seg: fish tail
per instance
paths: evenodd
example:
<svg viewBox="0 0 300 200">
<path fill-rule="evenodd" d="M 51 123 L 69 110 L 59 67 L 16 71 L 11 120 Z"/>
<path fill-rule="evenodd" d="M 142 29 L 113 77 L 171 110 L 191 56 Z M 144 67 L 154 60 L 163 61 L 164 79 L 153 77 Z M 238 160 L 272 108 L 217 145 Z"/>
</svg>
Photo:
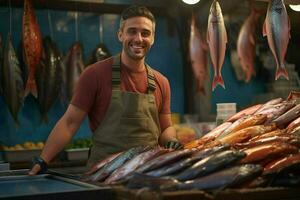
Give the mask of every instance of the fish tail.
<svg viewBox="0 0 300 200">
<path fill-rule="evenodd" d="M 283 64 L 280 68 L 279 66 L 276 71 L 276 75 L 275 80 L 276 80 L 281 76 L 283 76 L 285 79 L 289 80 L 289 77 L 287 72 Z"/>
<path fill-rule="evenodd" d="M 30 92 L 36 99 L 37 97 L 37 90 L 36 81 L 33 79 L 29 79 L 26 84 L 25 93 L 25 98 Z"/>
<path fill-rule="evenodd" d="M 212 91 L 214 91 L 217 85 L 221 85 L 225 90 L 225 85 L 223 79 L 221 75 L 216 75 L 213 80 L 212 87 Z"/>
</svg>

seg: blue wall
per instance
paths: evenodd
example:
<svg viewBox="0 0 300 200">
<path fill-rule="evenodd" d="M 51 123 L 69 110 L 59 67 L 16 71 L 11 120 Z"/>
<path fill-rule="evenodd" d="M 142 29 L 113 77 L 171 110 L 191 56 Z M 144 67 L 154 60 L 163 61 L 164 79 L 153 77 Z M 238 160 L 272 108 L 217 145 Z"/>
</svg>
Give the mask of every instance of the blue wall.
<svg viewBox="0 0 300 200">
<path fill-rule="evenodd" d="M 99 33 L 99 16 L 93 13 L 78 13 L 78 29 L 76 32 L 75 23 L 74 12 L 70 12 L 47 10 L 37 10 L 36 13 L 43 37 L 50 34 L 62 52 L 66 53 L 68 49 L 76 40 L 76 35 L 78 36 L 78 40 L 82 42 L 84 47 L 84 58 L 87 59 L 92 50 L 102 41 L 104 42 L 112 54 L 118 53 L 121 49 L 121 46 L 117 39 L 116 33 L 119 23 L 119 15 L 105 14 L 102 19 L 104 32 L 102 40 L 100 40 Z M 58 100 L 48 113 L 49 123 L 45 124 L 40 123 L 40 114 L 35 99 L 31 96 L 26 97 L 19 115 L 20 126 L 16 126 L 1 95 L 0 97 L 0 144 L 9 145 L 13 145 L 27 141 L 31 141 L 36 142 L 45 140 L 55 124 L 65 111 L 65 107 L 60 104 Z M 179 39 L 176 33 L 170 36 L 167 30 L 168 26 L 165 18 L 157 18 L 157 24 L 155 42 L 147 59 L 148 64 L 159 71 L 167 77 L 171 83 L 172 97 L 171 108 L 172 112 L 184 113 L 183 73 L 183 69 L 179 44 Z M 13 44 L 17 51 L 19 47 L 22 35 L 22 9 L 12 8 L 12 32 Z M 3 6 L 0 10 L 0 32 L 5 42 L 9 30 L 9 9 Z M 87 119 L 74 138 L 81 138 L 90 136 Z M 48 11 L 51 17 L 52 27 L 49 26 Z"/>
</svg>

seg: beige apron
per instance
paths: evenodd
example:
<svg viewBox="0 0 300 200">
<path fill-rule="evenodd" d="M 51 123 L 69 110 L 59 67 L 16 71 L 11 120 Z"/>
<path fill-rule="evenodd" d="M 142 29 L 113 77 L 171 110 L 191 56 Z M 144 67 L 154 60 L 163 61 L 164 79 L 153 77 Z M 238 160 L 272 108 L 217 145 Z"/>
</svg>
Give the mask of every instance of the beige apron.
<svg viewBox="0 0 300 200">
<path fill-rule="evenodd" d="M 90 156 L 88 162 L 89 167 L 96 163 L 98 161 L 114 153 L 126 150 L 132 147 L 140 145 L 154 145 L 158 144 L 158 139 L 160 132 L 160 128 L 157 107 L 155 101 L 154 91 L 156 87 L 155 85 L 154 76 L 152 69 L 147 64 L 148 90 L 147 94 L 128 92 L 119 90 L 121 81 L 120 76 L 120 55 L 113 56 L 112 77 L 112 95 L 109 107 L 108 108 L 107 113 L 101 123 L 97 128 L 92 137 L 93 145 L 91 148 Z"/>
</svg>

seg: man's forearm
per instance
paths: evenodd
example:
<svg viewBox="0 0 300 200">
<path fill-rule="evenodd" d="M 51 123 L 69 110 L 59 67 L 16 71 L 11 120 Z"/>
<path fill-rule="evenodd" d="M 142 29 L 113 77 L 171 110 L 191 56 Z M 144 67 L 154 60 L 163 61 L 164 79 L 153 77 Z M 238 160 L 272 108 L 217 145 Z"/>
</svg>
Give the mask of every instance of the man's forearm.
<svg viewBox="0 0 300 200">
<path fill-rule="evenodd" d="M 176 129 L 172 126 L 171 126 L 167 128 L 161 133 L 161 135 L 159 139 L 159 143 L 162 147 L 163 146 L 169 141 L 178 141 L 176 135 Z"/>
</svg>

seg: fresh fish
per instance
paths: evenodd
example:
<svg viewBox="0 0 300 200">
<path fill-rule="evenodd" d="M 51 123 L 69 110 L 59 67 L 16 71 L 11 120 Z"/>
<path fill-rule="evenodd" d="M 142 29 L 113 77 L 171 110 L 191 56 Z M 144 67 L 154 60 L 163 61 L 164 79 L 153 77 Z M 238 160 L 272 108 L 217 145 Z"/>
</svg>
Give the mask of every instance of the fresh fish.
<svg viewBox="0 0 300 200">
<path fill-rule="evenodd" d="M 264 133 L 269 132 L 275 129 L 276 127 L 275 123 L 270 125 L 261 125 L 251 126 L 240 130 L 235 132 L 233 132 L 218 140 L 223 144 L 229 144 L 233 145 L 233 144 L 242 142 L 247 141 L 251 138 Z"/>
<path fill-rule="evenodd" d="M 224 122 L 209 132 L 199 139 L 192 141 L 184 145 L 184 149 L 196 148 L 200 146 L 208 143 L 212 141 L 221 134 L 223 133 L 223 131 L 227 129 L 232 123 L 230 122 Z"/>
<path fill-rule="evenodd" d="M 283 100 L 282 98 L 276 98 L 271 100 L 270 100 L 262 105 L 258 110 L 253 113 L 254 114 L 258 114 L 262 111 L 271 107 L 274 107 L 272 106 L 280 103 L 284 101 Z"/>
<path fill-rule="evenodd" d="M 290 21 L 283 0 L 270 0 L 268 7 L 265 21 L 263 27 L 263 35 L 267 37 L 268 43 L 271 50 L 275 59 L 277 66 L 276 74 L 275 79 L 276 81 L 281 75 L 288 80 L 290 79 L 286 70 L 284 61 L 290 37 Z"/>
<path fill-rule="evenodd" d="M 251 115 L 245 116 L 236 121 L 220 135 L 217 139 L 219 140 L 225 137 L 231 133 L 233 133 L 246 128 L 249 127 L 262 124 L 267 120 L 267 115 L 262 114 L 259 114 L 255 115 Z"/>
<path fill-rule="evenodd" d="M 189 55 L 192 67 L 196 81 L 197 88 L 197 92 L 200 94 L 205 94 L 205 79 L 206 81 L 208 77 L 207 64 L 207 44 L 205 44 L 202 38 L 199 30 L 197 26 L 196 25 L 196 20 L 194 15 L 192 15 L 191 22 L 191 26 L 189 42 Z"/>
<path fill-rule="evenodd" d="M 18 117 L 18 113 L 21 108 L 23 102 L 24 96 L 24 85 L 18 58 L 17 57 L 12 43 L 12 39 L 10 34 L 8 34 L 5 48 L 3 58 L 2 75 L 2 79 L 1 77 L 2 84 L 4 100 L 8 106 L 10 113 L 11 113 L 14 120 L 17 124 L 19 124 Z"/>
<path fill-rule="evenodd" d="M 69 50 L 65 58 L 64 59 L 63 80 L 63 84 L 62 91 L 63 102 L 67 103 L 71 100 L 75 87 L 80 75 L 84 69 L 83 59 L 82 57 L 83 51 L 82 46 L 79 42 L 75 42 Z"/>
<path fill-rule="evenodd" d="M 242 110 L 232 116 L 228 119 L 225 121 L 229 122 L 233 122 L 241 118 L 241 117 L 254 114 L 260 107 L 261 109 L 262 104 L 257 104 L 255 105 L 254 105 L 245 109 Z"/>
<path fill-rule="evenodd" d="M 214 0 L 210 8 L 210 12 L 208 20 L 207 35 L 207 40 L 210 52 L 210 55 L 211 59 L 214 69 L 214 77 L 212 85 L 212 90 L 214 90 L 218 84 L 222 86 L 225 90 L 225 87 L 221 72 L 222 66 L 224 61 L 226 48 L 227 39 L 227 35 L 223 17 L 221 8 L 217 0 Z"/>
<path fill-rule="evenodd" d="M 142 166 L 137 169 L 136 172 L 140 173 L 144 173 L 158 168 L 163 166 L 167 164 L 175 161 L 181 159 L 181 158 L 190 156 L 194 151 L 195 153 L 195 149 L 185 149 L 183 150 L 178 150 L 172 151 L 168 153 L 161 155 L 149 161 Z"/>
<path fill-rule="evenodd" d="M 272 121 L 278 126 L 276 127 L 282 128 L 286 127 L 287 123 L 288 124 L 295 119 L 300 116 L 300 104 L 297 105 L 280 116 L 274 120 Z"/>
<path fill-rule="evenodd" d="M 256 41 L 256 29 L 258 21 L 260 15 L 258 11 L 256 9 L 252 8 L 252 10 L 250 14 L 243 24 L 240 30 L 237 41 L 237 51 L 238 55 L 242 68 L 246 74 L 246 80 L 244 81 L 249 82 L 251 79 L 251 77 L 256 75 L 254 64 L 255 59 Z"/>
<path fill-rule="evenodd" d="M 228 149 L 231 147 L 228 145 L 224 145 L 222 146 L 218 146 L 213 148 L 201 150 L 201 151 L 196 152 L 188 158 L 184 158 L 174 163 L 165 166 L 156 170 L 151 171 L 146 174 L 148 175 L 158 177 L 160 177 L 174 174 L 179 172 L 194 164 L 194 163 L 211 155 Z"/>
<path fill-rule="evenodd" d="M 106 158 L 102 160 L 101 160 L 97 163 L 93 165 L 89 171 L 84 174 L 86 175 L 90 175 L 95 173 L 96 172 L 108 163 L 115 159 L 117 157 L 122 153 L 124 152 L 120 152 L 110 155 Z"/>
<path fill-rule="evenodd" d="M 96 62 L 107 59 L 107 58 L 111 57 L 111 54 L 107 48 L 105 44 L 101 43 L 96 46 L 96 47 L 92 52 L 91 56 L 90 56 L 88 64 L 85 66 L 88 66 Z"/>
<path fill-rule="evenodd" d="M 139 167 L 143 165 L 148 161 L 169 151 L 170 150 L 159 148 L 161 147 L 156 147 L 140 154 L 135 157 L 127 162 L 122 166 L 116 170 L 106 179 L 104 183 L 106 184 L 110 184 L 119 180 L 122 179 L 128 175 L 133 172 Z"/>
<path fill-rule="evenodd" d="M 292 135 L 288 136 L 289 135 L 285 135 L 281 136 L 275 136 L 263 138 L 258 140 L 241 143 L 236 143 L 232 145 L 237 149 L 251 148 L 259 145 L 276 142 L 284 142 L 292 145 L 299 146 L 300 142 L 300 138 Z"/>
<path fill-rule="evenodd" d="M 275 130 L 268 132 L 265 133 L 254 137 L 249 140 L 250 142 L 258 140 L 265 138 L 276 136 L 284 136 L 286 133 L 287 132 L 283 129 L 275 129 Z"/>
<path fill-rule="evenodd" d="M 198 177 L 203 176 L 223 168 L 228 165 L 238 161 L 247 155 L 243 152 L 234 150 L 228 150 L 214 154 L 211 155 L 197 162 L 190 167 L 185 170 L 174 177 L 178 180 L 183 181 L 190 180 Z"/>
<path fill-rule="evenodd" d="M 36 69 L 36 73 L 35 77 L 37 86 L 38 96 L 38 102 L 40 111 L 42 115 L 42 121 L 48 122 L 47 113 L 56 100 L 60 93 L 62 80 L 62 71 L 63 65 L 61 55 L 55 43 L 51 39 L 49 36 L 44 39 L 44 52 L 42 60 L 39 67 Z"/>
<path fill-rule="evenodd" d="M 273 143 L 264 144 L 257 146 L 244 150 L 244 151 L 247 155 L 243 160 L 242 158 L 241 163 L 256 163 L 260 161 L 266 161 L 270 159 L 274 159 L 274 158 L 293 153 L 297 153 L 298 152 L 298 148 L 292 145 L 282 142 L 271 142 Z"/>
<path fill-rule="evenodd" d="M 269 174 L 278 173 L 286 168 L 292 167 L 292 166 L 296 165 L 300 166 L 300 153 L 296 153 L 298 154 L 295 154 L 281 158 L 275 160 L 271 162 L 264 167 L 264 174 Z"/>
<path fill-rule="evenodd" d="M 286 130 L 287 133 L 291 133 L 294 132 L 297 127 L 300 127 L 300 117 L 297 118 L 291 122 L 290 123 L 287 127 Z"/>
<path fill-rule="evenodd" d="M 276 119 L 284 113 L 295 106 L 295 103 L 293 102 L 284 102 L 276 105 L 272 108 L 262 111 L 261 114 L 267 114 L 267 118 L 268 118 L 265 123 L 265 124 L 269 124 L 274 122 L 275 118 Z"/>
<path fill-rule="evenodd" d="M 29 70 L 28 80 L 27 80 L 25 92 L 25 96 L 26 96 L 30 93 L 35 97 L 37 97 L 37 89 L 36 85 L 35 76 L 36 69 L 40 63 L 42 56 L 42 38 L 39 26 L 36 18 L 34 9 L 32 4 L 32 0 L 25 0 L 24 2 L 23 25 L 23 42 L 24 60 Z"/>
<path fill-rule="evenodd" d="M 142 146 L 137 146 L 139 147 L 134 147 L 122 153 L 110 162 L 108 163 L 95 173 L 94 174 L 90 176 L 88 180 L 93 182 L 98 181 L 100 182 L 105 180 L 111 173 L 121 166 L 127 161 L 131 159 L 137 155 L 145 150 L 145 148 L 149 148 L 148 147 Z"/>
<path fill-rule="evenodd" d="M 260 165 L 246 164 L 247 165 L 242 165 L 234 166 L 218 171 L 203 177 L 181 183 L 174 184 L 161 187 L 162 190 L 189 190 L 193 189 L 206 190 L 213 190 L 218 189 L 218 190 L 239 185 L 245 182 L 255 178 L 259 176 L 260 175 L 262 171 L 262 167 Z"/>
</svg>

